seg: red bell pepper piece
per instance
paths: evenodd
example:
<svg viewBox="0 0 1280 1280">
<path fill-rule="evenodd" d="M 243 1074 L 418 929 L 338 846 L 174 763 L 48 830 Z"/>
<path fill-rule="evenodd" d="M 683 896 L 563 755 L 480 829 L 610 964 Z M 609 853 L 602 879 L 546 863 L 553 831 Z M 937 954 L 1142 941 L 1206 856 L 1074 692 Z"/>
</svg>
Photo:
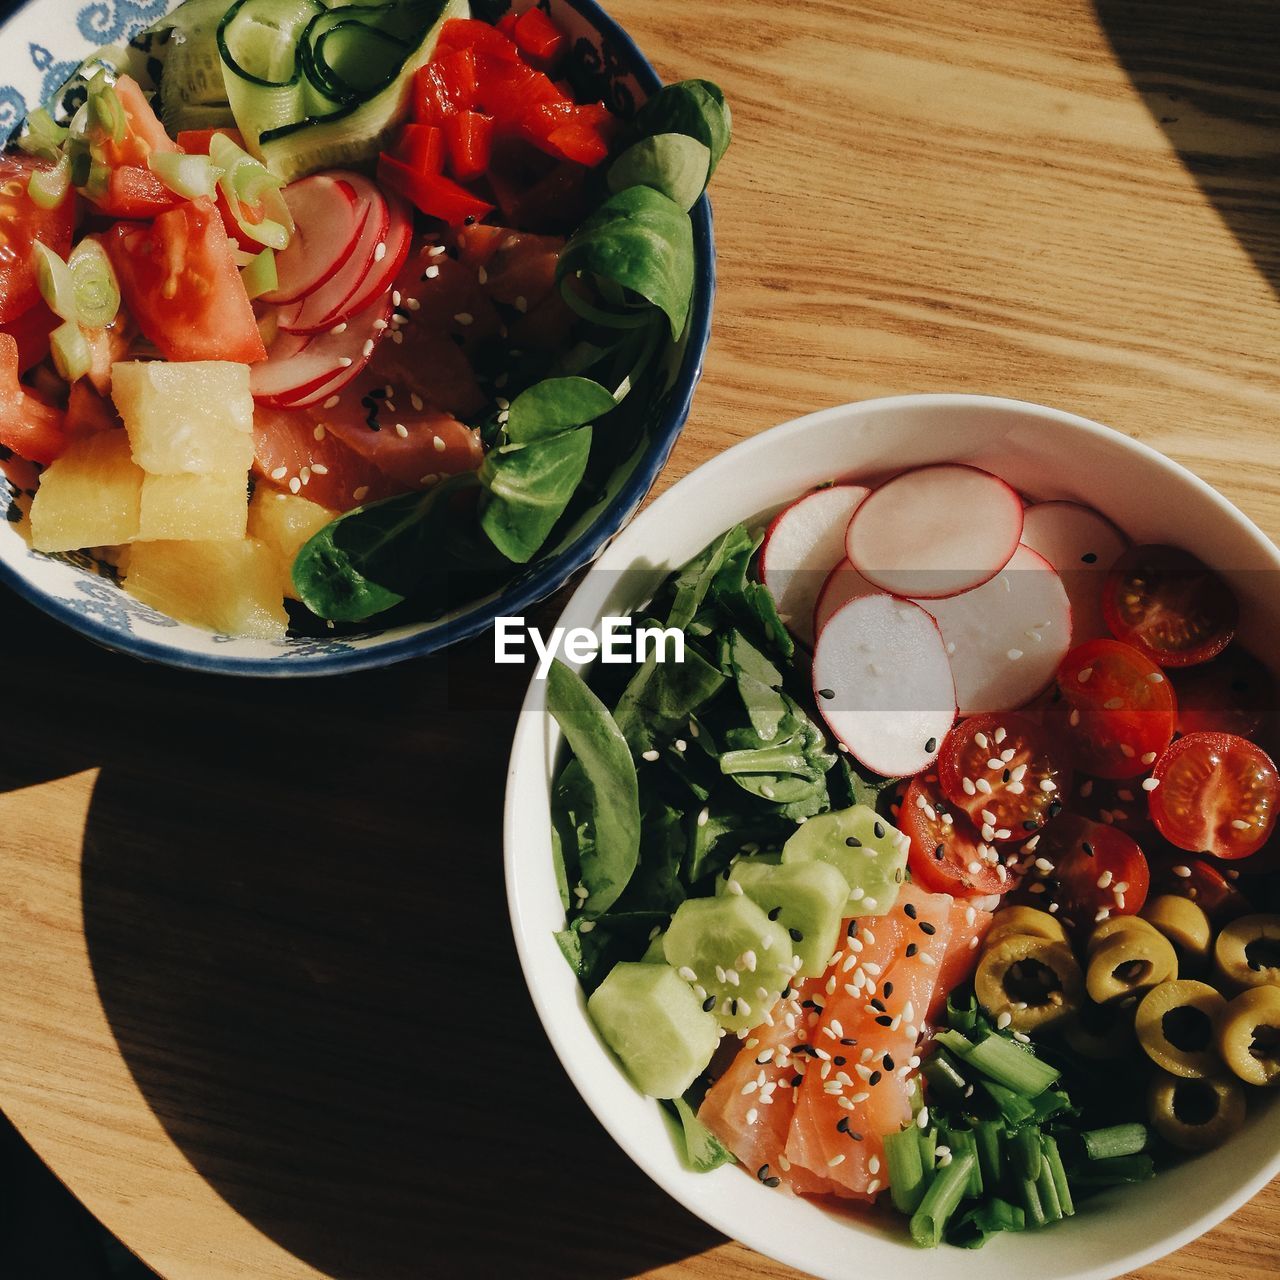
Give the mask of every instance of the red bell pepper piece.
<svg viewBox="0 0 1280 1280">
<path fill-rule="evenodd" d="M 424 213 L 455 226 L 464 224 L 469 217 L 478 221 L 493 211 L 493 206 L 475 196 L 460 185 L 441 175 L 418 173 L 390 154 L 382 152 L 378 164 L 378 178 L 381 183 L 400 193 Z"/>
<path fill-rule="evenodd" d="M 494 118 L 475 111 L 459 111 L 445 123 L 445 138 L 451 170 L 457 179 L 464 181 L 476 178 L 485 173 L 490 163 L 494 130 Z"/>
<path fill-rule="evenodd" d="M 428 174 L 438 174 L 443 171 L 445 154 L 444 133 L 442 127 L 415 123 L 406 123 L 401 129 L 392 153 L 395 158 L 402 161 L 415 171 Z"/>
<path fill-rule="evenodd" d="M 434 60 L 434 65 L 438 67 L 448 100 L 454 109 L 470 109 L 476 105 L 479 86 L 476 55 L 471 47 L 446 51 Z"/>
<path fill-rule="evenodd" d="M 438 63 L 432 62 L 415 72 L 411 96 L 413 121 L 421 124 L 441 126 L 454 109 Z"/>
<path fill-rule="evenodd" d="M 513 38 L 514 30 L 519 15 L 511 11 L 509 11 L 498 20 L 496 26 L 497 30 L 510 38 Z"/>
<path fill-rule="evenodd" d="M 438 47 L 445 49 L 471 48 L 478 53 L 506 62 L 519 62 L 522 54 L 513 41 L 498 28 L 476 19 L 451 19 L 442 26 L 438 41 Z"/>
<path fill-rule="evenodd" d="M 547 150 L 558 157 L 590 167 L 596 166 L 608 156 L 609 147 L 598 127 L 572 120 L 551 130 L 543 141 Z"/>
<path fill-rule="evenodd" d="M 550 70 L 558 60 L 567 43 L 563 34 L 542 9 L 533 7 L 526 10 L 516 18 L 510 33 L 515 43 L 528 61 L 542 70 Z"/>
</svg>

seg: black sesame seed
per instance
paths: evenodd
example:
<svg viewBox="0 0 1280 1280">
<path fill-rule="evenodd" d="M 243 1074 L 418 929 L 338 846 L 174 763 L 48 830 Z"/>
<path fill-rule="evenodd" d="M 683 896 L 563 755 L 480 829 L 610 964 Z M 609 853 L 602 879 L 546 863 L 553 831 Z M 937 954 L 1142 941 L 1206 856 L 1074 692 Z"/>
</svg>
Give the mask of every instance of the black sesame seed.
<svg viewBox="0 0 1280 1280">
<path fill-rule="evenodd" d="M 883 992 L 885 999 L 891 996 L 894 989 L 894 985 L 892 981 L 886 981 L 883 985 Z"/>
<path fill-rule="evenodd" d="M 894 877 L 895 883 L 900 884 L 904 882 L 904 869 L 900 867 L 895 870 L 895 875 Z"/>
<path fill-rule="evenodd" d="M 1057 816 L 1062 812 L 1064 806 L 1061 801 L 1055 800 L 1049 804 L 1048 814 L 1051 819 Z"/>
<path fill-rule="evenodd" d="M 859 1142 L 864 1141 L 864 1134 L 850 1130 L 847 1131 L 849 1137 L 853 1140 Z"/>
<path fill-rule="evenodd" d="M 731 878 L 732 872 L 732 865 L 724 869 L 721 874 L 723 880 L 727 881 Z"/>
<path fill-rule="evenodd" d="M 891 1026 L 893 1019 L 886 1014 L 875 1017 L 875 1021 L 878 1025 L 886 1027 Z"/>
<path fill-rule="evenodd" d="M 1039 825 L 1038 821 L 1032 819 L 1028 820 L 1024 820 L 1022 825 L 1025 830 L 1033 831 L 1037 829 Z"/>
<path fill-rule="evenodd" d="M 768 917 L 771 921 L 775 921 L 779 918 L 782 908 L 780 907 L 775 907 L 768 912 Z"/>
<path fill-rule="evenodd" d="M 923 921 L 918 924 L 919 929 L 928 936 L 933 936 L 936 932 L 936 928 L 931 922 Z"/>
<path fill-rule="evenodd" d="M 890 1054 L 886 1053 L 883 1057 L 882 1062 L 884 1069 L 890 1072 L 894 1070 L 894 1060 Z"/>
<path fill-rule="evenodd" d="M 793 1076 L 790 1083 L 792 1088 L 798 1088 L 801 1086 L 803 1079 L 802 1075 L 796 1074 L 798 1075 Z"/>
<path fill-rule="evenodd" d="M 845 842 L 847 846 L 855 848 L 862 847 L 862 841 L 855 836 L 851 836 L 846 838 Z"/>
<path fill-rule="evenodd" d="M 851 919 L 847 925 L 846 936 L 850 938 L 854 937 L 857 931 L 858 923 L 856 919 Z"/>
<path fill-rule="evenodd" d="M 769 1165 L 766 1163 L 759 1167 L 756 1177 L 763 1182 L 769 1175 Z"/>
<path fill-rule="evenodd" d="M 884 825 L 877 820 L 874 824 L 873 829 L 874 835 L 876 839 L 881 839 L 885 838 L 886 832 Z"/>
<path fill-rule="evenodd" d="M 714 1010 L 716 1003 L 716 997 L 712 996 L 708 996 L 704 1001 L 702 1005 L 703 1010 L 709 1012 Z"/>
<path fill-rule="evenodd" d="M 848 1117 L 841 1117 L 836 1126 L 837 1131 L 843 1133 L 847 1133 L 849 1124 L 849 1120 Z"/>
<path fill-rule="evenodd" d="M 937 748 L 938 742 L 936 737 L 931 736 L 925 743 L 925 750 L 928 754 L 934 752 Z"/>
<path fill-rule="evenodd" d="M 737 1016 L 738 1010 L 738 998 L 732 998 L 730 1006 L 730 1016 Z"/>
<path fill-rule="evenodd" d="M 877 998 L 872 998 L 870 1001 L 870 1006 L 882 1012 L 886 1012 L 886 1006 Z"/>
<path fill-rule="evenodd" d="M 476 216 L 469 214 L 464 218 L 464 225 L 469 226 L 475 225 L 476 221 Z"/>
<path fill-rule="evenodd" d="M 828 688 L 824 688 L 817 691 L 819 697 L 829 700 L 835 697 L 834 691 Z"/>
<path fill-rule="evenodd" d="M 917 907 L 912 903 L 906 903 L 904 906 L 904 913 L 911 919 L 917 919 Z"/>
<path fill-rule="evenodd" d="M 1011 780 L 1012 775 L 1010 770 L 1006 768 L 1002 773 L 1002 782 L 1009 783 Z"/>
<path fill-rule="evenodd" d="M 856 1046 L 858 1042 L 856 1038 L 849 1037 L 845 1037 L 840 1039 L 840 1044 L 844 1046 Z"/>
<path fill-rule="evenodd" d="M 873 1071 L 868 1079 L 868 1085 L 873 1087 L 877 1085 L 882 1078 L 882 1073 L 878 1070 Z"/>
<path fill-rule="evenodd" d="M 804 935 L 802 931 L 795 928 L 789 928 L 788 932 L 792 940 L 793 941 L 798 943 L 804 941 Z"/>
<path fill-rule="evenodd" d="M 945 845 L 939 844 L 935 846 L 933 853 L 935 860 L 942 860 L 945 854 Z"/>
<path fill-rule="evenodd" d="M 907 945 L 905 953 L 908 958 L 915 956 L 918 951 L 918 946 L 913 942 Z"/>
<path fill-rule="evenodd" d="M 1081 558 L 1082 562 L 1088 564 L 1093 564 L 1097 562 L 1098 558 L 1097 554 L 1092 552 L 1086 552 Z"/>
<path fill-rule="evenodd" d="M 1094 850 L 1092 846 L 1088 841 L 1084 841 L 1081 846 L 1083 851 L 1087 856 L 1092 858 L 1094 855 Z"/>
<path fill-rule="evenodd" d="M 838 1055 L 833 1058 L 833 1063 L 837 1066 L 845 1066 L 847 1062 L 846 1056 Z"/>
<path fill-rule="evenodd" d="M 815 1001 L 811 999 L 807 999 L 802 1002 L 802 1008 L 809 1009 L 817 1009 L 818 1007 Z"/>
<path fill-rule="evenodd" d="M 763 1180 L 765 1186 L 772 1188 L 777 1188 L 781 1183 L 781 1179 L 776 1176 L 771 1176 Z"/>
</svg>

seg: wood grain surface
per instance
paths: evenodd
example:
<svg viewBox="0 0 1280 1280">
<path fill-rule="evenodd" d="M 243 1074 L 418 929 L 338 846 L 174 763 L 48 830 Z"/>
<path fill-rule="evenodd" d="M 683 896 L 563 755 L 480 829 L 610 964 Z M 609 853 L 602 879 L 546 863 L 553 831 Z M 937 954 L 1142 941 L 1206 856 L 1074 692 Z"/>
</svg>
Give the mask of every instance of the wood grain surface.
<svg viewBox="0 0 1280 1280">
<path fill-rule="evenodd" d="M 305 1277 L 737 1280 L 794 1275 L 715 1234 L 667 1199 L 612 1145 L 564 1078 L 527 1001 L 504 914 L 500 817 L 504 765 L 525 673 L 492 666 L 486 642 L 390 671 L 318 683 L 225 682 L 149 667 L 98 651 L 6 596 L 0 640 L 5 690 L 0 791 L 0 1105 L 71 1190 L 167 1280 L 301 1280 Z M 1280 12 L 1273 0 L 995 0 L 958 4 L 942 0 L 612 0 L 611 7 L 667 77 L 706 76 L 722 83 L 734 108 L 737 134 L 713 187 L 721 283 L 705 378 L 662 487 L 733 442 L 813 408 L 885 393 L 959 389 L 1032 399 L 1095 417 L 1168 452 L 1217 486 L 1273 536 L 1280 534 L 1280 89 L 1275 78 Z M 1274 1185 L 1208 1237 L 1142 1272 L 1143 1280 L 1260 1280 L 1280 1274 L 1280 1187 Z"/>
</svg>

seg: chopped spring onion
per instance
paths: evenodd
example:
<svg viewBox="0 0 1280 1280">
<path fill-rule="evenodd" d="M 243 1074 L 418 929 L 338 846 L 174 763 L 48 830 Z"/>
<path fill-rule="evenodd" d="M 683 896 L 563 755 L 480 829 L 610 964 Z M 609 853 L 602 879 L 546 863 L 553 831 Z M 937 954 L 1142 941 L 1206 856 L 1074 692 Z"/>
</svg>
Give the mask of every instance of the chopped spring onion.
<svg viewBox="0 0 1280 1280">
<path fill-rule="evenodd" d="M 294 232 L 292 217 L 281 193 L 282 181 L 224 134 L 218 133 L 210 138 L 209 159 L 221 172 L 218 185 L 239 228 L 246 237 L 273 250 L 284 250 Z"/>
<path fill-rule="evenodd" d="M 1060 1078 L 1061 1072 L 1000 1035 L 989 1035 L 963 1055 L 966 1065 L 979 1071 L 990 1079 L 1028 1098 L 1036 1097 Z"/>
<path fill-rule="evenodd" d="M 57 123 L 46 109 L 38 108 L 28 114 L 25 128 L 18 140 L 18 145 L 22 151 L 38 158 L 56 162 L 61 158 L 61 148 L 68 135 L 68 128 Z"/>
<path fill-rule="evenodd" d="M 932 1172 L 932 1158 L 926 1168 L 923 1158 L 921 1132 L 916 1124 L 912 1123 L 900 1132 L 886 1136 L 882 1142 L 887 1161 L 889 1184 L 893 1204 L 902 1214 L 911 1215 L 918 1209 Z"/>
<path fill-rule="evenodd" d="M 1025 1129 L 1016 1132 L 1009 1137 L 1007 1147 L 1014 1176 L 1034 1182 L 1038 1179 L 1042 1163 L 1042 1152 L 1038 1132 L 1032 1129 Z"/>
<path fill-rule="evenodd" d="M 1005 1120 L 1015 1126 L 1034 1120 L 1036 1112 L 1032 1103 L 1018 1093 L 992 1081 L 982 1080 L 978 1082 L 983 1091 L 995 1102 Z"/>
<path fill-rule="evenodd" d="M 965 1194 L 969 1197 L 977 1198 L 983 1194 L 983 1179 L 980 1163 L 977 1157 L 977 1147 L 974 1133 L 967 1129 L 952 1129 L 948 1128 L 945 1132 L 943 1140 L 953 1153 L 953 1160 L 966 1153 L 974 1155 L 973 1168 Z"/>
<path fill-rule="evenodd" d="M 948 1053 L 944 1050 L 940 1049 L 927 1059 L 922 1068 L 922 1072 L 933 1094 L 941 1094 L 953 1102 L 958 1103 L 963 1100 L 964 1092 L 968 1086 L 964 1077 L 957 1069 Z"/>
<path fill-rule="evenodd" d="M 1044 1227 L 1049 1220 L 1040 1199 L 1037 1183 L 1029 1179 L 1022 1179 L 1018 1182 L 1017 1187 L 1028 1222 L 1037 1227 Z"/>
<path fill-rule="evenodd" d="M 974 1129 L 975 1142 L 979 1163 L 985 1183 L 993 1187 L 1000 1186 L 1004 1169 L 1004 1160 L 1002 1152 L 1002 1129 L 996 1121 L 985 1120 L 977 1123 Z"/>
<path fill-rule="evenodd" d="M 1149 1136 L 1146 1126 L 1138 1123 L 1129 1123 L 1085 1132 L 1081 1135 L 1086 1155 L 1092 1160 L 1136 1155 L 1146 1148 Z"/>
<path fill-rule="evenodd" d="M 1052 1135 L 1042 1134 L 1041 1138 L 1044 1167 L 1049 1171 L 1063 1216 L 1072 1216 L 1075 1212 L 1074 1203 L 1066 1173 L 1056 1141 Z"/>
<path fill-rule="evenodd" d="M 176 152 L 153 152 L 147 156 L 148 168 L 166 188 L 187 199 L 214 196 L 220 172 L 205 155 Z"/>
<path fill-rule="evenodd" d="M 936 1173 L 918 1208 L 910 1219 L 909 1229 L 913 1240 L 920 1247 L 932 1248 L 940 1245 L 947 1223 L 959 1205 L 969 1183 L 976 1157 L 973 1153 L 968 1152 L 953 1159 L 951 1163 Z"/>
<path fill-rule="evenodd" d="M 90 349 L 82 331 L 76 321 L 68 320 L 54 330 L 50 336 L 50 347 L 56 369 L 60 376 L 70 383 L 87 374 L 92 363 Z"/>
<path fill-rule="evenodd" d="M 76 184 L 91 200 L 102 200 L 108 195 L 112 171 L 110 166 L 88 157 L 89 163 L 84 181 Z M 73 158 L 73 180 L 76 175 L 75 162 Z"/>
<path fill-rule="evenodd" d="M 127 116 L 114 86 L 108 82 L 105 72 L 99 71 L 88 84 L 86 134 L 119 142 L 124 139 L 128 126 Z"/>
<path fill-rule="evenodd" d="M 98 240 L 91 236 L 84 238 L 72 251 L 68 263 L 74 287 L 74 298 L 77 321 L 87 328 L 103 328 L 115 321 L 120 305 L 120 293 L 118 283 L 109 258 Z"/>
<path fill-rule="evenodd" d="M 51 310 L 64 321 L 76 322 L 78 314 L 75 292 L 75 282 L 68 265 L 60 256 L 39 240 L 34 245 L 37 284 L 42 297 Z"/>
<path fill-rule="evenodd" d="M 34 170 L 28 181 L 28 193 L 32 201 L 41 209 L 51 209 L 59 206 L 66 197 L 71 187 L 71 159 L 63 153 L 59 152 L 57 161 L 52 168 Z"/>
<path fill-rule="evenodd" d="M 279 287 L 275 258 L 275 251 L 268 247 L 255 256 L 240 272 L 248 297 L 252 300 Z"/>
<path fill-rule="evenodd" d="M 1058 1221 L 1064 1217 L 1052 1173 L 1047 1164 L 1042 1159 L 1036 1183 L 1039 1199 L 1047 1221 Z"/>
<path fill-rule="evenodd" d="M 1025 1230 L 1026 1216 L 1023 1210 L 998 1196 L 993 1196 L 965 1214 L 960 1226 L 968 1229 L 959 1243 L 966 1248 L 980 1248 L 994 1235 L 1001 1232 L 1013 1232 Z"/>
<path fill-rule="evenodd" d="M 1109 1158 L 1090 1162 L 1073 1172 L 1072 1177 L 1078 1187 L 1098 1188 L 1147 1180 L 1155 1175 L 1154 1164 L 1150 1155 L 1144 1154 Z"/>
</svg>

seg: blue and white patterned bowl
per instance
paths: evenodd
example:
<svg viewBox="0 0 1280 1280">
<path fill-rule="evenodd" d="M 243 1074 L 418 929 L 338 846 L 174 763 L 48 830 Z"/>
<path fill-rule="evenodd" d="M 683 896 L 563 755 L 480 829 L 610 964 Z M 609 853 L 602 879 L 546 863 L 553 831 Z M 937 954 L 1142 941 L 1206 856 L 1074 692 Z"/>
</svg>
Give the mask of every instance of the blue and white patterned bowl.
<svg viewBox="0 0 1280 1280">
<path fill-rule="evenodd" d="M 546 553 L 501 590 L 472 602 L 436 620 L 327 638 L 302 637 L 267 641 L 217 635 L 170 619 L 126 595 L 102 566 L 83 554 L 49 555 L 32 551 L 17 530 L 16 491 L 0 474 L 0 556 L 0 581 L 93 641 L 143 659 L 211 673 L 273 677 L 330 675 L 385 665 L 437 651 L 487 630 L 496 616 L 519 616 L 592 561 L 635 513 L 665 463 L 687 418 L 709 337 L 715 281 L 715 259 L 710 205 L 705 196 L 692 211 L 697 265 L 694 300 L 685 336 L 667 355 L 668 387 L 654 402 L 642 445 L 609 476 L 604 496 Z M 9 136 L 30 110 L 52 95 L 83 60 L 103 45 L 122 47 L 178 4 L 176 0 L 100 0 L 78 7 L 64 0 L 27 0 L 0 27 L 0 141 Z M 660 84 L 659 77 L 629 36 L 592 0 L 538 0 L 572 39 L 574 60 L 594 81 L 592 88 L 618 113 L 629 116 Z M 532 0 L 488 0 L 473 7 L 486 17 L 529 7 Z"/>
</svg>

